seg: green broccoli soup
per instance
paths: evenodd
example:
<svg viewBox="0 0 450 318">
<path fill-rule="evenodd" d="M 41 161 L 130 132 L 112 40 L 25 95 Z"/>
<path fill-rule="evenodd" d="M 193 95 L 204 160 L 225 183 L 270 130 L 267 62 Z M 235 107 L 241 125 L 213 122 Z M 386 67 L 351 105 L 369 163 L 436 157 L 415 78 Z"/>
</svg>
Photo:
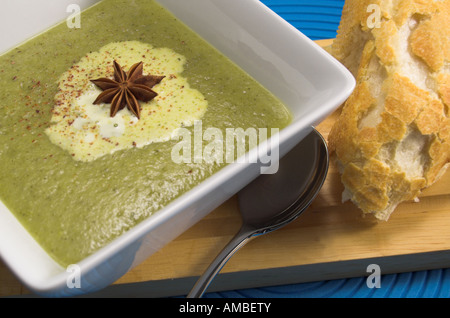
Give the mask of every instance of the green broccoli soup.
<svg viewBox="0 0 450 318">
<path fill-rule="evenodd" d="M 189 160 L 190 152 L 177 159 L 173 156 L 187 150 L 190 143 L 180 144 L 179 131 L 215 128 L 208 140 L 221 141 L 218 131 L 226 132 L 229 128 L 256 129 L 282 129 L 290 123 L 292 116 L 284 105 L 258 83 L 153 0 L 105 0 L 81 13 L 81 28 L 71 28 L 64 22 L 8 52 L 0 57 L 0 199 L 47 252 L 62 266 L 78 262 L 122 234 L 225 166 L 227 160 Z M 227 156 L 205 140 L 201 146 L 219 158 Z"/>
</svg>

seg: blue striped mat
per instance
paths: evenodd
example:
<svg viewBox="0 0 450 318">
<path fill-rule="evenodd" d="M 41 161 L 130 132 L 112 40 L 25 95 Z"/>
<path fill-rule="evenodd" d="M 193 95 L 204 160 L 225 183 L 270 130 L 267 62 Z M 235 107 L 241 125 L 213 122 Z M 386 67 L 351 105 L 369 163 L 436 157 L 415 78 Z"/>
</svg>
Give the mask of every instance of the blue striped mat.
<svg viewBox="0 0 450 318">
<path fill-rule="evenodd" d="M 260 0 L 266 5 L 291 24 L 307 36 L 313 40 L 335 38 L 339 24 L 344 3 L 344 0 L 319 0 L 313 1 L 309 0 Z"/>
</svg>

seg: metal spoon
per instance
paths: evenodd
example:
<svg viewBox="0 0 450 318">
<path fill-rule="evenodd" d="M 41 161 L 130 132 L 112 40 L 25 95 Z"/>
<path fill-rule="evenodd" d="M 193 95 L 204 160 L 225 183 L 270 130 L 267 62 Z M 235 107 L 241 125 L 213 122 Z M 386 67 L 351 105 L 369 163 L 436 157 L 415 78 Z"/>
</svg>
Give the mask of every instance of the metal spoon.
<svg viewBox="0 0 450 318">
<path fill-rule="evenodd" d="M 198 280 L 187 296 L 189 298 L 196 298 L 201 297 L 213 279 L 234 253 L 255 237 L 276 230 L 297 218 L 311 203 L 321 188 L 328 172 L 329 156 L 325 140 L 314 128 L 313 131 L 279 161 L 279 170 L 274 174 L 262 174 L 238 193 L 239 206 L 243 221 L 240 230 L 218 255 Z"/>
</svg>

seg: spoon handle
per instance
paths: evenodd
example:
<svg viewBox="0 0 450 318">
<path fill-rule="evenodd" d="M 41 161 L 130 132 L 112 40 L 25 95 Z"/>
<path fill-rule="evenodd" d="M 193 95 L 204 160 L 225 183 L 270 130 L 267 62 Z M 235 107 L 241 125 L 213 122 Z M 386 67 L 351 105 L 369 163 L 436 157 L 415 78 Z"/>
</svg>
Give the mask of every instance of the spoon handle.
<svg viewBox="0 0 450 318">
<path fill-rule="evenodd" d="M 239 232 L 237 233 L 217 256 L 205 271 L 200 277 L 190 292 L 187 296 L 187 298 L 200 298 L 203 294 L 211 282 L 218 273 L 235 252 L 237 251 L 253 238 L 253 234 L 248 231 L 241 228 Z"/>
</svg>

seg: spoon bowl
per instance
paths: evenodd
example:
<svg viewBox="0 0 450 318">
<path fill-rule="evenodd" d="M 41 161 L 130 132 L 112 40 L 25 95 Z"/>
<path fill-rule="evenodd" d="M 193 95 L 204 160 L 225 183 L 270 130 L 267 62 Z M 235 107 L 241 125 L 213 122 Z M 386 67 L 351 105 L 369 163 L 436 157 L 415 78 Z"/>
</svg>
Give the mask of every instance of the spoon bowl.
<svg viewBox="0 0 450 318">
<path fill-rule="evenodd" d="M 325 141 L 318 131 L 313 129 L 311 133 L 307 136 L 279 161 L 279 170 L 274 174 L 263 174 L 258 177 L 238 193 L 239 206 L 243 222 L 239 231 L 218 255 L 202 275 L 187 296 L 189 298 L 196 298 L 201 297 L 215 276 L 231 257 L 237 251 L 250 240 L 260 235 L 266 234 L 280 228 L 296 219 L 304 211 L 308 208 L 320 190 L 328 172 L 329 160 L 328 148 Z"/>
</svg>

